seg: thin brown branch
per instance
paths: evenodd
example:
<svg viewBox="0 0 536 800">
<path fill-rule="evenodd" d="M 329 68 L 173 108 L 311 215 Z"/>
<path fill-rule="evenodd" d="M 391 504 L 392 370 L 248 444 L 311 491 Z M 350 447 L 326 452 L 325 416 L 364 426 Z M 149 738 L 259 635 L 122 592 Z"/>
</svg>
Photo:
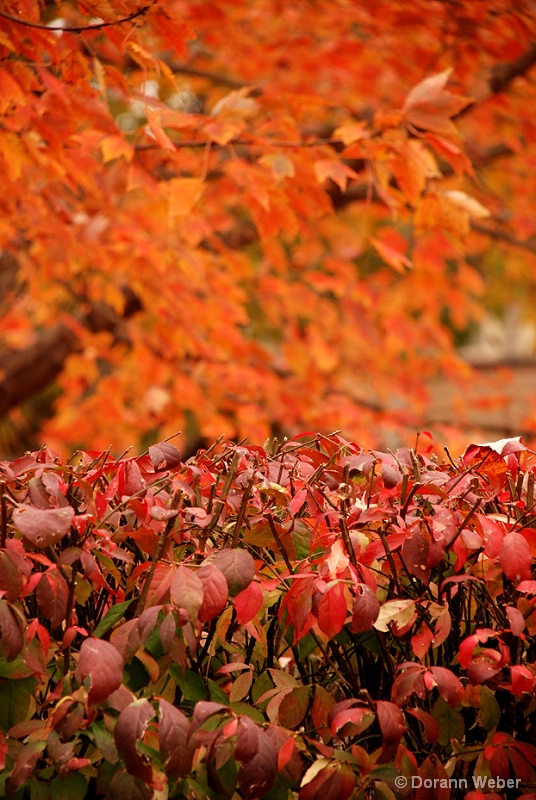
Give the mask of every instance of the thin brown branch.
<svg viewBox="0 0 536 800">
<path fill-rule="evenodd" d="M 214 72 L 197 68 L 184 63 L 167 58 L 163 58 L 164 62 L 168 65 L 173 72 L 186 75 L 193 77 L 197 77 L 206 79 L 216 83 L 224 85 L 234 89 L 246 88 L 249 84 L 237 78 Z M 257 90 L 253 89 L 251 94 L 255 94 Z"/>
<path fill-rule="evenodd" d="M 519 240 L 511 234 L 503 230 L 496 228 L 490 228 L 483 224 L 477 221 L 472 221 L 471 226 L 472 230 L 485 235 L 493 239 L 504 242 L 513 246 L 535 254 L 536 254 L 536 242 L 533 240 Z"/>
<path fill-rule="evenodd" d="M 104 28 L 126 23 L 138 17 L 143 15 L 148 11 L 150 6 L 146 5 L 126 17 L 117 20 L 106 22 L 105 21 L 83 26 L 72 26 L 66 27 L 59 25 L 48 25 L 29 21 L 0 10 L 0 16 L 13 22 L 31 28 L 52 31 L 70 32 L 77 33 Z"/>
</svg>

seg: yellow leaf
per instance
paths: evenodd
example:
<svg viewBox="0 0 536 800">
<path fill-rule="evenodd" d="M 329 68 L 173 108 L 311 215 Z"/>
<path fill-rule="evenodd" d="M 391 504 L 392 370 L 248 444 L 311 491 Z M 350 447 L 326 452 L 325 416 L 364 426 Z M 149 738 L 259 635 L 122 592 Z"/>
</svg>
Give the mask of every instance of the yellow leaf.
<svg viewBox="0 0 536 800">
<path fill-rule="evenodd" d="M 338 185 L 342 192 L 345 191 L 349 179 L 359 177 L 355 171 L 340 161 L 329 159 L 322 159 L 315 161 L 314 165 L 316 177 L 320 184 L 329 179 Z"/>
<path fill-rule="evenodd" d="M 172 217 L 181 216 L 189 213 L 201 196 L 203 189 L 203 181 L 198 178 L 173 178 L 165 184 L 168 201 L 169 215 Z"/>
<path fill-rule="evenodd" d="M 154 69 L 157 59 L 148 51 L 135 42 L 130 41 L 126 43 L 126 48 L 132 59 L 142 67 L 150 69 Z"/>
<path fill-rule="evenodd" d="M 274 177 L 277 181 L 287 177 L 293 177 L 295 174 L 295 169 L 292 160 L 285 156 L 279 153 L 262 156 L 258 162 L 270 168 Z"/>
<path fill-rule="evenodd" d="M 11 106 L 20 104 L 26 102 L 26 96 L 22 87 L 14 77 L 5 69 L 0 69 L 0 114 L 4 114 Z"/>
<path fill-rule="evenodd" d="M 128 161 L 132 160 L 134 153 L 132 145 L 120 136 L 113 135 L 105 138 L 99 143 L 99 147 L 102 153 L 104 163 L 105 163 L 118 158 L 123 157 Z"/>
<path fill-rule="evenodd" d="M 426 230 L 439 228 L 458 236 L 466 235 L 470 229 L 468 212 L 458 204 L 453 202 L 443 194 L 430 193 L 422 198 L 417 206 L 414 219 L 415 230 L 418 235 Z"/>
<path fill-rule="evenodd" d="M 359 123 L 350 123 L 339 127 L 334 131 L 333 138 L 340 140 L 346 146 L 347 146 L 369 136 L 366 130 L 366 123 Z"/>
<path fill-rule="evenodd" d="M 466 212 L 470 219 L 482 219 L 490 216 L 490 211 L 476 200 L 465 193 L 466 192 L 455 190 L 447 190 L 442 193 L 444 197 L 458 206 Z"/>
<path fill-rule="evenodd" d="M 145 113 L 149 128 L 158 144 L 165 150 L 174 151 L 175 147 L 173 143 L 164 130 L 162 126 L 159 112 L 147 106 L 145 109 Z"/>
<path fill-rule="evenodd" d="M 20 177 L 23 165 L 29 162 L 29 158 L 25 148 L 19 136 L 14 133 L 7 131 L 0 131 L 0 151 L 6 164 L 7 174 L 10 181 L 15 181 Z"/>
</svg>

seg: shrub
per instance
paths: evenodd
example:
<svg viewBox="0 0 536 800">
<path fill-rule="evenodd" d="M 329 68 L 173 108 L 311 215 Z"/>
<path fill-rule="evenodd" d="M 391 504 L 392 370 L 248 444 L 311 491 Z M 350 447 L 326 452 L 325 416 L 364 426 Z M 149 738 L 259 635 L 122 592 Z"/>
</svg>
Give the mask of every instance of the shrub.
<svg viewBox="0 0 536 800">
<path fill-rule="evenodd" d="M 469 447 L 457 462 L 437 463 L 428 449 L 368 452 L 334 434 L 261 447 L 219 443 L 183 464 L 175 446 L 162 442 L 140 457 L 111 458 L 108 453 L 81 452 L 65 463 L 47 448 L 1 465 L 0 608 L 0 794 L 16 798 L 248 798 L 320 800 L 468 797 L 528 797 L 536 778 L 536 581 L 531 573 L 536 546 L 533 454 L 517 439 Z"/>
</svg>

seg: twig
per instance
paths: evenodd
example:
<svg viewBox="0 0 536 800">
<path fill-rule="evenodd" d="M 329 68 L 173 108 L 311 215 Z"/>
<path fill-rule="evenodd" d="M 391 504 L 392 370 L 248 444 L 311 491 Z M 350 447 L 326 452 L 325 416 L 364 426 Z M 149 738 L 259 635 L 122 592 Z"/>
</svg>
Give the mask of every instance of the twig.
<svg viewBox="0 0 536 800">
<path fill-rule="evenodd" d="M 79 33 L 86 31 L 99 29 L 125 23 L 145 14 L 149 10 L 149 6 L 147 5 L 125 17 L 111 22 L 99 22 L 91 25 L 81 26 L 64 27 L 60 25 L 46 25 L 29 21 L 0 10 L 0 16 L 23 26 L 43 30 Z"/>
</svg>

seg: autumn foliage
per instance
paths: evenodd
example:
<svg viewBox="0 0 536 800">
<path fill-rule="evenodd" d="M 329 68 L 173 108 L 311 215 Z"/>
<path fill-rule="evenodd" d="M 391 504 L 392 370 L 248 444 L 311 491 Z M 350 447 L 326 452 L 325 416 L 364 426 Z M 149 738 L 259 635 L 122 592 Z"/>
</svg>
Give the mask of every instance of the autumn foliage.
<svg viewBox="0 0 536 800">
<path fill-rule="evenodd" d="M 499 311 L 509 302 L 530 300 L 534 289 L 536 221 L 530 205 L 534 196 L 534 87 L 529 72 L 536 58 L 533 3 L 394 0 L 311 2 L 148 0 L 61 2 L 4 0 L 0 14 L 0 345 L 4 352 L 0 382 L 3 452 L 20 453 L 32 436 L 53 446 L 105 448 L 118 442 L 146 443 L 182 430 L 188 442 L 211 441 L 221 434 L 263 442 L 270 433 L 338 430 L 368 445 L 443 421 L 427 419 L 427 381 L 438 373 L 471 383 L 473 379 L 454 347 L 481 317 L 484 305 Z M 534 427 L 527 407 L 526 429 Z"/>
<path fill-rule="evenodd" d="M 138 457 L 111 458 L 109 453 L 78 452 L 66 464 L 47 448 L 0 465 L 1 497 L 0 570 L 0 795 L 15 798 L 154 798 L 305 800 L 400 800 L 404 798 L 494 800 L 503 796 L 489 789 L 516 786 L 506 796 L 533 800 L 536 779 L 535 710 L 536 698 L 535 459 L 518 438 L 468 447 L 461 458 L 441 465 L 430 456 L 430 439 L 422 436 L 418 450 L 370 451 L 332 434 L 275 444 L 270 448 L 220 443 L 183 463 L 175 446 L 164 441 Z M 448 789 L 451 779 L 466 780 L 467 793 Z"/>
</svg>

